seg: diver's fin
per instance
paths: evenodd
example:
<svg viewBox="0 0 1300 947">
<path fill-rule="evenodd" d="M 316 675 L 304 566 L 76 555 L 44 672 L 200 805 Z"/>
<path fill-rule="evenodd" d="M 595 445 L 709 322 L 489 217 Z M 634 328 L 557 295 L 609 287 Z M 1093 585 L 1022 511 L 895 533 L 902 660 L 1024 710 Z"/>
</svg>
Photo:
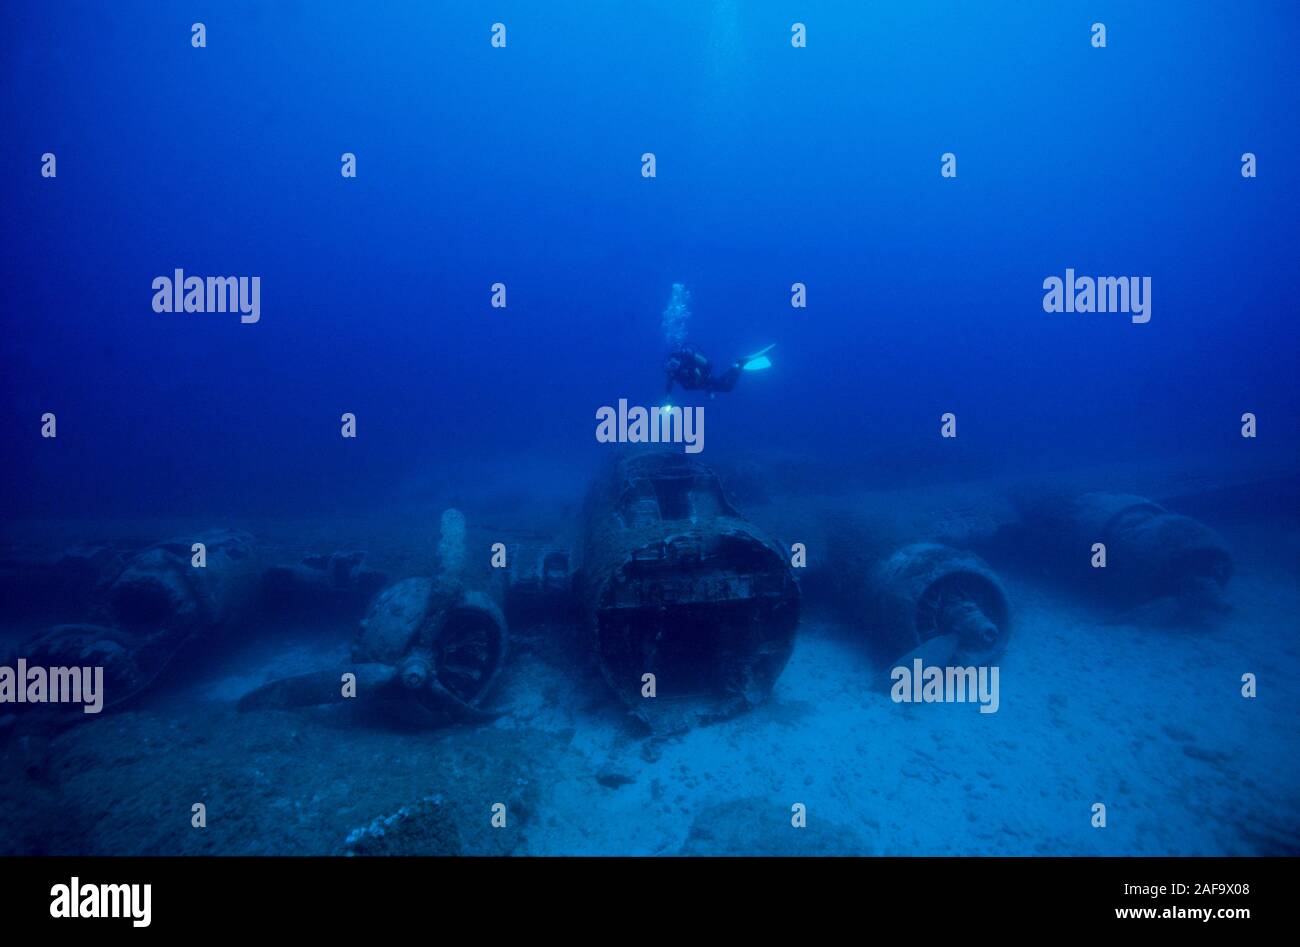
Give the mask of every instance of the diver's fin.
<svg viewBox="0 0 1300 947">
<path fill-rule="evenodd" d="M 744 371 L 760 371 L 768 368 L 772 365 L 771 360 L 765 355 L 775 347 L 775 344 L 769 345 L 757 352 L 743 357 L 737 361 Z"/>
</svg>

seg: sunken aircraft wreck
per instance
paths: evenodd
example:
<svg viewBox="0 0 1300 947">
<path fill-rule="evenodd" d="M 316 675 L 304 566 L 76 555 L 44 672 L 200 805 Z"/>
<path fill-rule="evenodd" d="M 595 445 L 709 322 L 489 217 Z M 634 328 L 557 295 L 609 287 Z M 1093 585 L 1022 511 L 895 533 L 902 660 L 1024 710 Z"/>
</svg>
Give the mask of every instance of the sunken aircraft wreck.
<svg viewBox="0 0 1300 947">
<path fill-rule="evenodd" d="M 904 655 L 930 643 L 938 649 L 937 661 L 962 664 L 985 662 L 1004 651 L 1011 630 L 1009 599 L 997 575 L 976 555 L 936 543 L 914 543 L 903 546 L 881 561 L 864 579 L 864 590 L 869 597 L 872 625 L 891 652 Z"/>
<path fill-rule="evenodd" d="M 692 458 L 675 452 L 631 452 L 616 458 L 590 488 L 584 511 L 584 529 L 576 585 L 586 632 L 605 681 L 632 713 L 655 731 L 669 731 L 733 716 L 764 701 L 789 659 L 799 621 L 800 595 L 788 557 L 775 542 L 732 508 L 714 471 Z"/>
<path fill-rule="evenodd" d="M 94 621 L 57 625 L 27 642 L 20 650 L 29 663 L 54 667 L 86 665 L 103 666 L 105 675 L 106 709 L 122 706 L 148 689 L 183 650 L 201 638 L 213 638 L 227 633 L 241 620 L 253 601 L 260 580 L 251 536 L 233 529 L 197 535 L 192 542 L 179 540 L 149 546 L 124 561 L 114 578 L 98 582 L 98 592 L 88 602 Z M 204 567 L 193 567 L 191 555 L 199 543 L 203 546 Z"/>
<path fill-rule="evenodd" d="M 14 591 L 32 585 L 40 595 L 55 587 L 66 591 L 59 607 L 68 618 L 27 640 L 16 650 L 30 665 L 52 667 L 103 666 L 107 709 L 123 707 L 150 689 L 184 651 L 200 647 L 219 647 L 222 641 L 241 632 L 272 603 L 325 599 L 338 607 L 353 607 L 360 596 L 370 597 L 384 576 L 365 567 L 364 556 L 351 551 L 287 566 L 267 566 L 262 549 L 252 535 L 239 530 L 222 529 L 136 548 L 84 545 L 54 559 L 8 559 L 4 565 L 4 584 Z M 48 714 L 66 716 L 51 708 Z"/>
<path fill-rule="evenodd" d="M 0 558 L 0 586 L 17 591 L 29 585 L 44 601 L 51 589 L 63 589 L 56 623 L 18 649 L 29 665 L 104 667 L 106 708 L 120 707 L 154 686 L 186 647 L 216 646 L 272 615 L 326 608 L 358 624 L 351 662 L 270 682 L 243 696 L 240 710 L 315 706 L 356 697 L 405 702 L 455 722 L 484 722 L 507 712 L 491 705 L 509 656 L 510 628 L 542 628 L 561 655 L 572 654 L 575 672 L 597 674 L 632 717 L 654 733 L 667 733 L 740 714 L 766 700 L 791 656 L 805 601 L 827 608 L 884 663 L 924 652 L 931 663 L 986 663 L 1006 649 L 1012 623 L 1009 595 L 994 568 L 963 546 L 980 540 L 948 511 L 865 516 L 853 505 L 768 503 L 761 526 L 737 512 L 714 471 L 691 456 L 665 450 L 617 453 L 591 484 L 574 537 L 524 532 L 498 563 L 488 544 L 468 541 L 465 517 L 454 508 L 444 512 L 432 574 L 389 583 L 359 552 L 345 551 L 269 566 L 266 551 L 247 533 L 229 529 L 147 546 L 77 546 L 56 557 Z M 1059 580 L 1086 584 L 1099 599 L 1131 604 L 1166 599 L 1219 609 L 1233 566 L 1226 544 L 1210 527 L 1135 495 L 1092 493 L 1022 506 L 1018 521 L 1003 524 L 988 551 L 1012 557 L 1005 540 Z M 1089 550 L 1105 545 L 1106 569 L 1090 567 Z M 207 562 L 197 569 L 191 555 L 200 542 Z M 806 543 L 806 563 L 790 554 Z"/>
<path fill-rule="evenodd" d="M 349 665 L 274 681 L 246 695 L 240 702 L 240 710 L 320 705 L 354 697 L 406 698 L 458 720 L 479 721 L 495 717 L 479 707 L 488 696 L 507 654 L 507 622 L 498 603 L 501 583 L 493 581 L 486 568 L 474 569 L 467 554 L 465 517 L 453 508 L 442 514 L 436 573 L 432 578 L 416 577 L 404 579 L 381 592 L 363 621 Z"/>
<path fill-rule="evenodd" d="M 810 576 L 810 584 L 825 591 L 825 599 L 835 614 L 862 637 L 871 652 L 882 662 L 892 663 L 924 647 L 933 663 L 964 663 L 986 661 L 1004 652 L 1011 632 L 1011 610 L 1008 596 L 998 575 L 976 554 L 936 541 L 910 542 L 884 539 L 881 527 L 847 515 L 840 517 L 826 539 L 825 558 L 829 563 Z"/>
<path fill-rule="evenodd" d="M 1156 502 L 1137 495 L 1093 492 L 1066 499 L 1053 497 L 1027 505 L 1020 520 L 1008 529 L 1009 542 L 1040 561 L 1061 581 L 1119 608 L 1133 608 L 1163 602 L 1175 605 L 1182 616 L 1190 612 L 1212 613 L 1226 609 L 1225 592 L 1234 570 L 1232 554 L 1222 536 L 1197 519 L 1171 512 Z"/>
<path fill-rule="evenodd" d="M 486 708 L 508 656 L 508 620 L 524 625 L 549 621 L 571 626 L 615 696 L 654 732 L 666 732 L 738 714 L 764 700 L 789 659 L 799 621 L 800 593 L 784 551 L 731 505 L 712 469 L 674 452 L 621 454 L 592 485 L 576 544 L 528 541 L 511 545 L 507 568 L 491 568 L 487 547 L 477 556 L 467 546 L 465 516 L 453 509 L 444 512 L 433 575 L 408 577 L 375 592 L 384 576 L 366 567 L 364 555 L 351 552 L 309 557 L 293 565 L 271 565 L 252 535 L 231 529 L 122 552 L 60 558 L 85 596 L 74 611 L 86 621 L 58 624 L 20 649 L 29 662 L 57 665 L 97 664 L 106 667 L 108 706 L 121 706 L 151 688 L 183 650 L 201 644 L 211 647 L 272 615 L 318 611 L 321 603 L 368 601 L 349 664 L 269 682 L 242 697 L 241 710 L 322 705 L 354 697 L 406 700 L 457 721 L 478 722 L 500 715 Z M 206 565 L 198 569 L 190 558 L 196 542 L 205 545 Z M 48 579 L 52 563 L 42 560 L 29 570 Z M 15 582 L 23 569 L 10 562 Z"/>
<path fill-rule="evenodd" d="M 408 691 L 429 707 L 459 720 L 478 721 L 495 715 L 482 709 L 506 656 L 506 614 L 523 621 L 577 614 L 601 674 L 616 696 L 656 733 L 733 716 L 764 700 L 790 656 L 799 619 L 799 591 L 782 551 L 730 505 L 713 471 L 676 453 L 647 452 L 621 456 L 593 483 L 586 503 L 578 569 L 571 572 L 569 552 L 556 545 L 529 543 L 514 547 L 498 582 L 486 575 L 476 585 L 466 577 L 480 571 L 467 564 L 464 518 L 454 509 L 444 514 L 437 576 L 404 580 L 382 592 L 363 622 L 351 666 L 272 682 L 244 697 L 241 709 L 321 704 L 342 698 L 341 675 L 353 672 L 358 690 L 388 696 Z"/>
<path fill-rule="evenodd" d="M 1012 611 L 1007 590 L 996 571 L 975 553 L 955 545 L 963 540 L 954 534 L 943 512 L 900 515 L 892 509 L 864 515 L 851 503 L 823 500 L 810 505 L 782 502 L 771 504 L 764 513 L 764 523 L 785 542 L 808 550 L 801 583 L 808 606 L 815 606 L 859 643 L 868 659 L 880 667 L 891 667 L 904 657 L 923 650 L 930 663 L 984 663 L 1004 652 L 1012 631 Z"/>
</svg>

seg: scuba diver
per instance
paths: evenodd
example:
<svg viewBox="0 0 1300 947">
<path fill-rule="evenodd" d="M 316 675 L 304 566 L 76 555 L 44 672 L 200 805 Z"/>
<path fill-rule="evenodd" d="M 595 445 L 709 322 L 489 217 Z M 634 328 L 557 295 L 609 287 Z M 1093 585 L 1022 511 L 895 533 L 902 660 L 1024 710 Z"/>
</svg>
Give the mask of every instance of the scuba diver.
<svg viewBox="0 0 1300 947">
<path fill-rule="evenodd" d="M 666 394 L 670 394 L 675 383 L 687 390 L 706 390 L 712 399 L 718 392 L 729 392 L 734 388 L 742 371 L 764 370 L 772 365 L 766 354 L 775 346 L 770 345 L 758 352 L 741 358 L 731 365 L 723 374 L 716 376 L 712 374 L 709 360 L 693 346 L 684 346 L 670 354 L 665 365 L 667 380 Z"/>
</svg>

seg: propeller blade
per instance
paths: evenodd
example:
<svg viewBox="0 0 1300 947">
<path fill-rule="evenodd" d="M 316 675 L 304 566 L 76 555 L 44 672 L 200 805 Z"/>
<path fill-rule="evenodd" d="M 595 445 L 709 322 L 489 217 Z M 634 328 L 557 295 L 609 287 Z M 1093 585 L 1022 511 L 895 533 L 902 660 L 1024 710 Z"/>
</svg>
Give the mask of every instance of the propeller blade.
<svg viewBox="0 0 1300 947">
<path fill-rule="evenodd" d="M 344 700 L 342 676 L 350 672 L 356 676 L 356 692 L 358 697 L 387 687 L 396 679 L 397 669 L 391 665 L 371 663 L 344 668 L 307 673 L 270 682 L 250 692 L 240 699 L 238 708 L 241 712 L 256 709 L 279 709 L 326 704 Z"/>
</svg>

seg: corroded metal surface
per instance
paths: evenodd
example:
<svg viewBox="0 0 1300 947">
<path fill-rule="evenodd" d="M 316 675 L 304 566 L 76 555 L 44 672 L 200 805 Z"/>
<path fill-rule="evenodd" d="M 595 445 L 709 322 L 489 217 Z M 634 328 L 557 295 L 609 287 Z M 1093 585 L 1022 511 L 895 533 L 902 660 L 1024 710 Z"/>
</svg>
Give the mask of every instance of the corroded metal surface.
<svg viewBox="0 0 1300 947">
<path fill-rule="evenodd" d="M 764 700 L 789 659 L 799 618 L 799 592 L 785 553 L 732 507 L 713 472 L 693 459 L 674 452 L 641 452 L 622 455 L 594 482 L 585 507 L 579 590 L 586 627 L 604 678 L 635 715 L 660 731 L 732 716 Z M 646 674 L 654 675 L 655 697 L 645 696 Z"/>
<path fill-rule="evenodd" d="M 478 709 L 490 693 L 505 659 L 508 638 L 506 621 L 494 593 L 500 585 L 471 568 L 463 514 L 453 508 L 443 514 L 434 576 L 408 578 L 389 587 L 378 596 L 360 627 L 349 667 L 325 670 L 274 681 L 246 695 L 240 702 L 241 709 L 280 708 L 328 703 L 355 697 L 410 697 L 432 710 L 460 720 L 485 720 L 495 716 Z M 343 684 L 344 675 L 353 675 L 355 692 L 350 694 Z"/>
<path fill-rule="evenodd" d="M 136 698 L 155 682 L 183 650 L 202 639 L 211 639 L 227 633 L 245 618 L 261 579 L 252 537 L 238 530 L 218 530 L 147 547 L 129 559 L 90 608 L 105 619 L 103 624 L 58 624 L 24 643 L 18 651 L 32 663 L 53 666 L 104 666 L 106 681 L 105 709 L 119 707 Z M 201 568 L 193 564 L 193 543 L 205 544 L 205 563 Z"/>
<path fill-rule="evenodd" d="M 959 663 L 992 658 L 1004 649 L 1010 633 L 1010 609 L 1007 595 L 997 575 L 978 556 L 936 543 L 913 543 L 899 549 L 877 565 L 865 580 L 873 601 L 873 630 L 884 646 L 900 656 L 934 639 L 947 637 L 951 639 L 950 657 Z"/>
<path fill-rule="evenodd" d="M 1087 493 L 1073 499 L 1044 502 L 1027 511 L 1017 538 L 1037 555 L 1048 560 L 1059 574 L 1083 586 L 1097 596 L 1121 605 L 1133 605 L 1169 598 L 1213 610 L 1223 607 L 1223 596 L 1233 572 L 1233 560 L 1226 543 L 1220 535 L 1202 522 L 1170 511 L 1146 498 L 1129 494 Z M 1102 568 L 1092 567 L 1093 546 L 1099 542 L 1106 547 L 1106 566 Z"/>
</svg>

